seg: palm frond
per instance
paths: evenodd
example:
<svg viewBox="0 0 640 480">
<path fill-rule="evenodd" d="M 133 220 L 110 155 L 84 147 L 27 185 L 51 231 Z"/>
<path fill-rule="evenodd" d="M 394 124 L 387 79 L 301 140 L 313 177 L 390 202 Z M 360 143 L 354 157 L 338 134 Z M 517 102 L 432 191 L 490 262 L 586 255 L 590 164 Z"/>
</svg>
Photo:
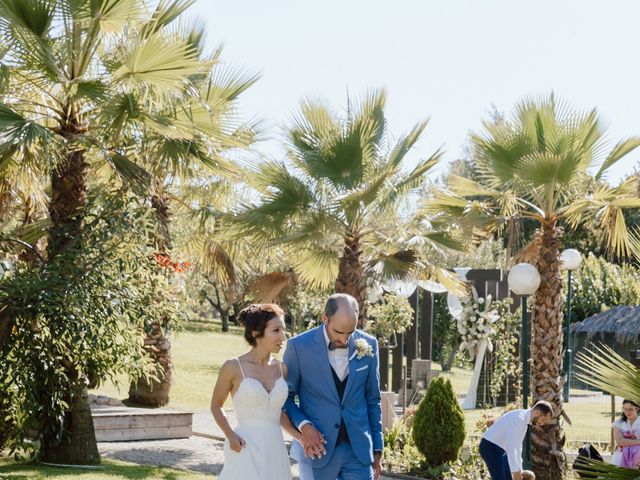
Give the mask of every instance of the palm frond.
<svg viewBox="0 0 640 480">
<path fill-rule="evenodd" d="M 295 273 L 289 271 L 285 272 L 272 272 L 261 276 L 251 282 L 248 287 L 249 291 L 254 294 L 254 301 L 260 303 L 282 303 L 286 296 L 297 284 L 297 279 Z"/>
<path fill-rule="evenodd" d="M 370 259 L 366 267 L 375 277 L 388 280 L 403 279 L 409 276 L 417 268 L 418 255 L 415 250 L 403 250 L 392 253 L 377 255 Z"/>
<path fill-rule="evenodd" d="M 163 31 L 159 31 L 147 36 L 132 40 L 129 47 L 124 53 L 116 65 L 113 75 L 116 79 L 133 88 L 149 89 L 157 94 L 162 92 L 167 93 L 179 94 L 185 86 L 185 81 L 189 76 L 201 73 L 206 70 L 206 63 L 199 60 L 197 51 L 183 39 L 165 35 Z"/>
<path fill-rule="evenodd" d="M 142 35 L 146 37 L 154 34 L 166 27 L 177 19 L 189 8 L 195 3 L 195 0 L 161 0 L 157 5 L 151 17 L 141 30 Z M 135 3 L 140 3 L 136 0 L 134 0 Z"/>
<path fill-rule="evenodd" d="M 484 196 L 495 197 L 501 193 L 493 189 L 486 188 L 485 186 L 475 181 L 456 175 L 450 175 L 447 179 L 447 184 L 449 189 L 452 193 L 461 197 Z"/>
<path fill-rule="evenodd" d="M 634 150 L 640 145 L 640 138 L 631 138 L 618 142 L 616 145 L 603 162 L 595 176 L 596 180 L 599 180 L 607 170 L 621 159 Z"/>
<path fill-rule="evenodd" d="M 580 467 L 575 469 L 579 473 L 586 473 L 585 478 L 596 478 L 600 480 L 637 480 L 639 477 L 637 469 L 630 469 L 617 466 L 610 463 L 589 459 L 582 460 Z M 597 478 L 593 476 L 597 474 Z"/>
<path fill-rule="evenodd" d="M 576 358 L 577 377 L 588 384 L 611 394 L 631 399 L 636 402 L 640 402 L 640 370 L 607 345 L 599 345 L 579 353 Z"/>
<path fill-rule="evenodd" d="M 313 287 L 324 289 L 329 288 L 333 286 L 337 277 L 338 271 L 338 252 L 329 248 L 313 247 L 307 248 L 296 248 L 295 251 L 290 252 L 296 274 L 305 283 Z"/>
<path fill-rule="evenodd" d="M 85 3 L 89 10 L 89 15 L 92 21 L 96 22 L 101 32 L 109 33 L 122 31 L 127 23 L 141 19 L 144 12 L 140 0 L 96 0 Z"/>
<path fill-rule="evenodd" d="M 124 155 L 117 152 L 110 152 L 107 156 L 107 160 L 120 177 L 122 181 L 132 186 L 133 190 L 140 194 L 145 194 L 150 188 L 152 176 L 148 171 Z"/>
</svg>

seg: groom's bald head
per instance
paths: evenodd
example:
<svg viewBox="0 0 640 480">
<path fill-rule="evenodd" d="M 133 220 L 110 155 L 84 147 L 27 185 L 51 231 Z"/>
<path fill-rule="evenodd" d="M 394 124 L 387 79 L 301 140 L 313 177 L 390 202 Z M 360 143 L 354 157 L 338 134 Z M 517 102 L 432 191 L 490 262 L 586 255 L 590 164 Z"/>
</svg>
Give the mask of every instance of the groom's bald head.
<svg viewBox="0 0 640 480">
<path fill-rule="evenodd" d="M 347 345 L 350 337 L 356 329 L 359 309 L 358 304 L 354 297 L 347 294 L 332 294 L 326 302 L 323 318 L 329 338 L 337 347 L 343 347 Z"/>
<path fill-rule="evenodd" d="M 331 318 L 340 310 L 345 313 L 354 316 L 357 321 L 359 310 L 358 303 L 354 297 L 350 295 L 342 293 L 337 293 L 330 296 L 326 302 L 324 312 L 327 318 Z"/>
</svg>

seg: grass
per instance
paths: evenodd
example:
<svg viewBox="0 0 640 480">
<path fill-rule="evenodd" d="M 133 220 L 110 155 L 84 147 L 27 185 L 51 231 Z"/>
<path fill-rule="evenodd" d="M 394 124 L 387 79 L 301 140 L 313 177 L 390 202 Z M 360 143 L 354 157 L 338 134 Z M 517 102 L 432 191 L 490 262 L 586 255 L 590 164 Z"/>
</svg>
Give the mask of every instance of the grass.
<svg viewBox="0 0 640 480">
<path fill-rule="evenodd" d="M 45 466 L 33 463 L 21 463 L 8 459 L 0 458 L 0 479 L 24 479 L 35 480 L 47 478 L 59 480 L 98 480 L 107 479 L 114 480 L 137 479 L 178 480 L 185 480 L 216 479 L 216 476 L 207 475 L 168 468 L 135 465 L 123 462 L 108 459 L 104 459 L 99 469 L 91 470 L 74 468 L 54 467 Z"/>
<path fill-rule="evenodd" d="M 170 403 L 170 407 L 197 410 L 209 410 L 212 391 L 219 371 L 224 361 L 246 352 L 249 348 L 240 333 L 239 329 L 235 328 L 225 333 L 220 331 L 219 325 L 208 322 L 189 322 L 187 328 L 172 335 L 172 354 L 174 370 Z M 117 385 L 110 382 L 106 383 L 90 393 L 110 396 L 124 400 L 128 395 L 129 384 L 125 377 L 120 377 Z"/>
</svg>

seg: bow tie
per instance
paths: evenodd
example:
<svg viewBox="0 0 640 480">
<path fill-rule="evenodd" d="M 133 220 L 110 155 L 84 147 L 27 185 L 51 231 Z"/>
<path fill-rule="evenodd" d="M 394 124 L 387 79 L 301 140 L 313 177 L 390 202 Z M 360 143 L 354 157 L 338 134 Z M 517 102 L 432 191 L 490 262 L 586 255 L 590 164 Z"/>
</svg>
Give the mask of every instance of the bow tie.
<svg viewBox="0 0 640 480">
<path fill-rule="evenodd" d="M 348 345 L 342 346 L 338 346 L 333 343 L 334 342 L 329 342 L 328 349 L 331 351 L 338 349 L 347 349 L 348 347 Z"/>
</svg>

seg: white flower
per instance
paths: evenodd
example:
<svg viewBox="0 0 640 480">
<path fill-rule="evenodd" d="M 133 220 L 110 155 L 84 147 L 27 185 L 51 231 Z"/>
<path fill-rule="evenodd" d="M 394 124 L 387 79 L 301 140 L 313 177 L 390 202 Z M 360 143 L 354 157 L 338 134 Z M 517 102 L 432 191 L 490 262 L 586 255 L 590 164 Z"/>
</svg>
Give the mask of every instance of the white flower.
<svg viewBox="0 0 640 480">
<path fill-rule="evenodd" d="M 478 299 L 477 303 L 480 304 L 484 304 L 485 301 L 484 298 L 478 298 Z"/>
<path fill-rule="evenodd" d="M 371 345 L 364 339 L 360 338 L 355 341 L 356 357 L 360 359 L 365 356 L 373 356 L 373 350 Z"/>
</svg>

